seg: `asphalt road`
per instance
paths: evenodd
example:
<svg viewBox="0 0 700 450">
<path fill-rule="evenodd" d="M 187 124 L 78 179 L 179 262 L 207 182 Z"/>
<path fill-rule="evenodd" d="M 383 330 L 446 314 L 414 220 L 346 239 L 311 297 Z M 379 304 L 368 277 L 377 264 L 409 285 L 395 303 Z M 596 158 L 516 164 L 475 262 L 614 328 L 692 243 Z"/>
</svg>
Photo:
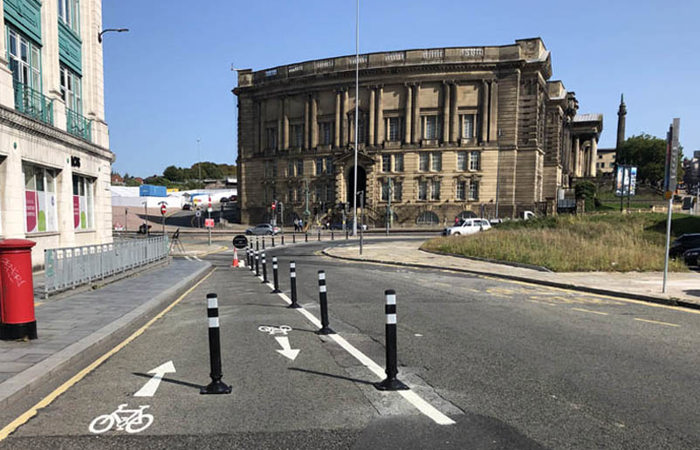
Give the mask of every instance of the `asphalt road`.
<svg viewBox="0 0 700 450">
<path fill-rule="evenodd" d="M 299 300 L 304 310 L 292 310 L 246 269 L 230 270 L 230 252 L 208 257 L 220 267 L 144 333 L 75 385 L 0 445 L 4 448 L 166 447 L 299 448 L 700 448 L 699 340 L 698 314 L 678 309 L 436 270 L 425 270 L 346 262 L 319 256 L 318 251 L 328 242 L 267 251 L 279 257 L 281 288 L 289 295 L 288 260 L 296 260 Z M 441 426 L 397 392 L 378 392 L 371 384 L 381 379 L 366 366 L 372 362 L 384 367 L 384 289 L 397 291 L 399 378 L 411 387 L 410 391 L 456 423 Z M 233 387 L 230 395 L 202 396 L 198 389 L 210 380 L 205 297 L 211 291 L 219 295 L 224 381 Z M 137 433 L 115 430 L 97 435 L 88 426 L 98 415 L 113 413 L 121 403 L 131 408 L 147 404 L 146 413 L 154 415 L 152 425 Z M 333 337 L 315 335 L 317 325 L 300 311 L 319 317 L 317 271 L 326 270 L 331 328 L 371 362 L 360 361 Z M 147 371 L 172 360 L 176 373 L 167 373 L 153 397 L 133 397 L 153 377 Z M 259 326 L 291 326 L 287 336 L 291 349 L 301 350 L 293 361 L 280 354 L 282 333 L 259 332 Z"/>
</svg>

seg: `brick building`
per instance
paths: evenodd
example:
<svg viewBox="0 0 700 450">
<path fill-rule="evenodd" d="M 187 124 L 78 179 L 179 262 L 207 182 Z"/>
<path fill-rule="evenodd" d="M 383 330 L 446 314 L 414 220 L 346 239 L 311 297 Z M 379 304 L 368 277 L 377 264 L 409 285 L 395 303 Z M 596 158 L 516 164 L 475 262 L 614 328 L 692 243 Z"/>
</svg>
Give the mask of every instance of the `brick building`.
<svg viewBox="0 0 700 450">
<path fill-rule="evenodd" d="M 597 143 L 602 127 L 602 114 L 577 115 L 578 99 L 559 81 L 548 81 L 551 76 L 551 56 L 539 37 L 504 46 L 441 48 L 385 52 L 359 55 L 359 97 L 355 91 L 355 55 L 287 65 L 258 71 L 240 70 L 238 77 L 238 143 L 239 197 L 243 223 L 269 220 L 272 200 L 284 202 L 286 223 L 307 211 L 320 217 L 341 203 L 353 204 L 355 102 L 359 99 L 358 191 L 365 192 L 369 223 L 379 226 L 384 224 L 390 200 L 394 225 L 442 224 L 467 211 L 490 217 L 512 217 L 527 209 L 545 211 L 548 199 L 553 206 L 559 189 L 568 187 L 574 178 L 596 176 Z"/>
</svg>

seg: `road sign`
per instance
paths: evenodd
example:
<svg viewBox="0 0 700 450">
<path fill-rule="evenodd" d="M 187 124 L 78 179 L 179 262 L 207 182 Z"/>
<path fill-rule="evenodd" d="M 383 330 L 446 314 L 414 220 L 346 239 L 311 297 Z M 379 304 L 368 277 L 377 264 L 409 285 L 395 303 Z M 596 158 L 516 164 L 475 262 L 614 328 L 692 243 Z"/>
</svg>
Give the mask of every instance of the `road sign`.
<svg viewBox="0 0 700 450">
<path fill-rule="evenodd" d="M 208 218 L 206 219 L 205 220 L 205 227 L 208 228 L 213 228 L 214 226 L 214 219 Z"/>
<path fill-rule="evenodd" d="M 677 173 L 679 153 L 679 131 L 680 119 L 674 118 L 667 135 L 667 148 L 665 170 L 665 176 L 664 185 L 665 191 L 675 191 L 677 182 Z"/>
<path fill-rule="evenodd" d="M 162 204 L 160 210 L 161 214 L 164 215 L 166 214 L 167 210 L 167 208 L 165 204 Z"/>
<path fill-rule="evenodd" d="M 234 247 L 239 248 L 237 249 L 242 249 L 248 246 L 248 240 L 246 236 L 244 235 L 238 235 L 234 237 L 232 242 Z"/>
<path fill-rule="evenodd" d="M 201 210 L 197 210 L 195 213 L 195 215 L 197 218 L 201 217 L 202 213 Z"/>
</svg>

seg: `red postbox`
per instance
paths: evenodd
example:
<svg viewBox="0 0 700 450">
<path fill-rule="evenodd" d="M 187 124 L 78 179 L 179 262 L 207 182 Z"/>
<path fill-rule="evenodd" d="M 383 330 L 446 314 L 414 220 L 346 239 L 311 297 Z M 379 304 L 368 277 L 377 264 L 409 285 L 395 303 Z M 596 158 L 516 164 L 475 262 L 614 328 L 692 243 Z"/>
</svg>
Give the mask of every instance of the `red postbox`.
<svg viewBox="0 0 700 450">
<path fill-rule="evenodd" d="M 37 339 L 37 332 L 34 308 L 34 301 L 31 250 L 36 243 L 32 241 L 20 239 L 8 239 L 0 241 L 0 339 L 11 340 L 27 338 L 32 339 Z"/>
</svg>

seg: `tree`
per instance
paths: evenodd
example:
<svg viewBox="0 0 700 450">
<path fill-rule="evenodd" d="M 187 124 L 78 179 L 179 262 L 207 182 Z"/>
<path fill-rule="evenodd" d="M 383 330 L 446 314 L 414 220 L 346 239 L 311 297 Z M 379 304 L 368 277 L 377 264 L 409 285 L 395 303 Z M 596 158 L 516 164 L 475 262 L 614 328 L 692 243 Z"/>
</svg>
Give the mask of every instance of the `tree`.
<svg viewBox="0 0 700 450">
<path fill-rule="evenodd" d="M 646 134 L 642 134 L 637 136 L 633 136 L 627 139 L 621 146 L 617 153 L 616 158 L 618 164 L 626 164 L 638 166 L 638 181 L 643 182 L 648 184 L 659 185 L 663 183 L 665 175 L 665 164 L 667 145 L 666 140 Z M 678 178 L 682 180 L 682 168 L 681 164 L 682 156 L 679 154 L 679 163 Z"/>
<path fill-rule="evenodd" d="M 176 182 L 180 182 L 185 181 L 183 169 L 172 165 L 166 168 L 163 172 L 163 176 L 169 180 Z"/>
</svg>

